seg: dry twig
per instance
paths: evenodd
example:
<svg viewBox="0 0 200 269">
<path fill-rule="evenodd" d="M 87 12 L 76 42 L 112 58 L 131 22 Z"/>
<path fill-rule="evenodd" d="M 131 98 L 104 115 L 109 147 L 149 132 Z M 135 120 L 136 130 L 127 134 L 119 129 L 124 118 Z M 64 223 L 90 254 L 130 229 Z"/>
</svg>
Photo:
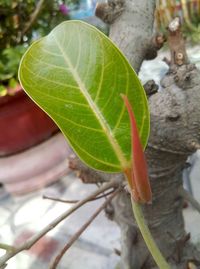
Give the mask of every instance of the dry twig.
<svg viewBox="0 0 200 269">
<path fill-rule="evenodd" d="M 120 190 L 116 190 L 115 192 L 111 194 L 108 198 L 95 212 L 81 228 L 74 234 L 70 240 L 64 247 L 56 257 L 53 261 L 54 262 L 50 265 L 49 269 L 56 269 L 58 264 L 62 258 L 63 256 L 66 252 L 72 245 L 80 236 L 88 227 L 92 222 L 106 206 L 114 197 L 119 191 Z"/>
<path fill-rule="evenodd" d="M 179 191 L 179 195 L 183 197 L 185 200 L 189 201 L 192 206 L 200 213 L 200 205 L 198 201 L 187 191 L 183 188 L 180 188 Z"/>
<path fill-rule="evenodd" d="M 116 188 L 120 186 L 121 182 L 118 181 L 120 180 L 113 180 L 103 185 L 98 189 L 93 192 L 85 198 L 74 205 L 54 220 L 48 225 L 43 229 L 18 247 L 14 247 L 12 251 L 7 251 L 0 259 L 0 269 L 3 268 L 8 260 L 16 255 L 21 251 L 30 249 L 37 241 L 54 228 L 61 222 L 78 209 L 89 201 L 103 192 L 111 188 Z"/>
<path fill-rule="evenodd" d="M 46 195 L 43 195 L 43 199 L 46 199 L 58 202 L 67 203 L 73 204 L 78 202 L 81 200 L 68 200 L 62 199 L 55 197 L 50 197 Z M 93 201 L 106 197 L 114 192 L 115 189 L 112 190 L 108 192 L 93 198 L 88 201 L 89 203 L 89 201 Z"/>
<path fill-rule="evenodd" d="M 29 29 L 30 29 L 37 19 L 43 7 L 43 5 L 45 1 L 46 0 L 40 0 L 37 4 L 36 8 L 32 14 L 31 15 L 30 19 L 26 24 L 21 34 L 21 36 L 22 38 L 24 34 L 27 33 Z"/>
</svg>

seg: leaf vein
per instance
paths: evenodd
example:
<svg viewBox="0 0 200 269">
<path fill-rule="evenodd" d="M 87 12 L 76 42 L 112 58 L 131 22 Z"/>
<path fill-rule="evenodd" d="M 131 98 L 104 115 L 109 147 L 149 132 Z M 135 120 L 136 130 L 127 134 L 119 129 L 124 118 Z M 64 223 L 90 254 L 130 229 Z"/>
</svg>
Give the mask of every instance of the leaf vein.
<svg viewBox="0 0 200 269">
<path fill-rule="evenodd" d="M 40 63 L 44 64 L 44 65 L 52 67 L 58 69 L 66 71 L 66 67 L 58 66 L 60 65 L 51 64 L 41 60 L 42 59 L 39 59 L 35 57 L 30 53 L 29 54 L 32 58 L 33 59 Z"/>
<path fill-rule="evenodd" d="M 100 129 L 98 129 L 90 127 L 83 125 L 80 124 L 67 118 L 67 117 L 62 116 L 54 111 L 51 110 L 51 114 L 53 114 L 60 118 L 73 124 L 77 126 L 78 127 L 94 131 L 97 132 L 102 133 L 104 132 Z M 50 111 L 50 109 L 47 110 Z"/>
<path fill-rule="evenodd" d="M 28 72 L 29 72 L 35 76 L 40 78 L 51 83 L 55 83 L 54 84 L 66 87 L 75 89 L 79 89 L 80 88 L 76 86 L 63 83 L 53 80 L 47 79 L 46 77 L 42 76 L 37 73 L 34 72 L 28 67 L 27 66 L 24 62 L 24 68 L 28 70 Z"/>
<path fill-rule="evenodd" d="M 55 41 L 58 47 L 63 55 L 64 60 L 65 58 L 66 63 L 69 67 L 74 78 L 81 91 L 81 92 L 86 99 L 88 103 L 98 120 L 102 128 L 106 134 L 107 138 L 109 141 L 114 151 L 116 156 L 121 164 L 121 167 L 123 170 L 128 168 L 129 167 L 129 163 L 125 157 L 120 146 L 115 139 L 112 132 L 104 118 L 103 118 L 99 109 L 94 102 L 88 92 L 84 84 L 76 70 L 74 68 L 70 60 L 61 46 L 56 36 L 52 32 Z"/>
<path fill-rule="evenodd" d="M 105 59 L 104 59 L 105 57 L 103 51 L 104 51 L 103 48 L 102 40 L 99 38 L 101 49 L 102 54 L 101 52 L 102 58 L 101 69 L 100 80 L 98 84 L 98 87 L 96 95 L 94 99 L 94 102 L 97 103 L 98 101 L 98 100 L 102 87 L 103 80 L 104 74 L 105 68 L 104 70 Z"/>
<path fill-rule="evenodd" d="M 68 139 L 68 140 L 75 144 L 75 146 L 81 150 L 82 151 L 92 159 L 105 165 L 106 165 L 117 168 L 120 170 L 121 170 L 121 167 L 119 165 L 115 165 L 115 164 L 104 161 L 103 160 L 96 157 L 93 156 L 95 155 L 92 155 L 87 151 L 81 147 L 77 145 L 77 143 L 73 141 L 74 140 L 69 137 L 68 138 Z"/>
</svg>

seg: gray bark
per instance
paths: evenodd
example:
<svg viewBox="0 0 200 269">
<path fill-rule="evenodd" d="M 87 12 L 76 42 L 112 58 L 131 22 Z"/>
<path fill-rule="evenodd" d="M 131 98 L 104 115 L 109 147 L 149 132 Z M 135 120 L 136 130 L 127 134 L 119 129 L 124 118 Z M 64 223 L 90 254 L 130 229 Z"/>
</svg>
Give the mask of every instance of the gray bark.
<svg viewBox="0 0 200 269">
<path fill-rule="evenodd" d="M 110 23 L 110 32 L 109 36 L 113 41 L 123 52 L 136 72 L 138 72 L 143 60 L 148 56 L 149 48 L 152 47 L 152 43 L 155 43 L 154 40 L 152 31 L 153 27 L 154 19 L 155 1 L 141 0 L 143 1 L 129 0 L 108 0 L 107 4 L 103 3 L 98 4 L 96 10 L 96 15 L 106 23 Z M 160 46 L 160 44 L 153 44 L 153 46 Z"/>
<path fill-rule="evenodd" d="M 152 33 L 154 19 L 155 1 L 149 0 L 144 0 L 140 1 L 134 0 L 126 0 L 124 6 L 124 10 L 122 14 L 111 24 L 110 28 L 110 32 L 109 36 L 114 42 L 123 52 L 136 72 L 138 72 L 143 61 L 145 57 L 149 47 L 151 43 L 153 32 Z"/>
<path fill-rule="evenodd" d="M 183 199 L 179 194 L 179 189 L 182 188 L 182 170 L 189 155 L 200 148 L 200 75 L 198 70 L 192 65 L 187 62 L 179 62 L 177 66 L 175 61 L 171 61 L 173 64 L 161 82 L 162 87 L 162 91 L 153 91 L 149 98 L 149 103 L 151 118 L 151 131 L 146 153 L 153 196 L 153 200 L 151 205 L 144 205 L 143 210 L 149 227 L 161 251 L 173 268 L 187 269 L 189 261 L 191 261 L 198 266 L 200 265 L 200 254 L 196 248 L 190 242 L 189 237 L 184 228 L 184 222 L 182 213 L 183 205 Z M 100 7 L 97 13 L 104 21 L 111 23 L 110 28 L 110 36 L 117 46 L 121 49 L 137 72 L 139 71 L 141 64 L 147 54 L 152 41 L 153 31 L 153 21 L 155 5 L 155 1 L 145 0 L 141 1 L 131 0 L 109 0 L 108 3 Z M 109 206 L 108 216 L 117 222 L 121 229 L 121 269 L 148 269 L 157 268 L 146 246 L 136 225 L 133 221 L 133 217 L 129 194 L 125 190 L 112 201 L 112 211 Z M 95 171 L 87 173 L 88 168 L 80 168 L 87 179 L 94 176 Z M 110 176 L 106 176 L 102 173 L 98 173 L 97 177 L 99 181 L 109 180 Z M 185 58 L 183 44 L 181 44 L 181 52 Z M 176 47 L 175 54 L 179 56 L 179 48 Z M 110 16 L 109 12 L 114 13 L 114 17 Z"/>
<path fill-rule="evenodd" d="M 162 252 L 173 268 L 187 268 L 188 263 L 191 259 L 197 264 L 199 264 L 198 252 L 195 248 L 189 241 L 189 237 L 184 229 L 184 223 L 182 214 L 183 200 L 179 195 L 178 191 L 182 186 L 182 171 L 188 156 L 199 148 L 200 138 L 200 133 L 199 129 L 200 123 L 199 117 L 200 113 L 199 103 L 200 99 L 199 78 L 199 71 L 192 65 L 186 64 L 179 67 L 173 67 L 165 77 L 162 82 L 163 90 L 152 95 L 149 99 L 149 104 L 151 116 L 151 132 L 148 146 L 146 150 L 146 155 L 149 168 L 149 173 L 153 194 L 153 201 L 152 205 L 144 206 L 144 213 L 151 231 L 156 241 Z M 148 49 L 145 45 L 149 44 L 152 35 L 153 21 L 153 14 L 155 6 L 155 1 L 126 1 L 126 5 L 124 13 L 111 26 L 110 36 L 127 57 L 134 68 L 138 71 Z M 139 232 L 135 225 L 131 222 L 133 217 L 129 198 L 127 194 L 123 193 L 115 199 L 113 205 L 115 214 L 114 218 L 121 228 L 122 236 L 122 263 L 121 268 L 125 269 L 132 268 L 154 268 L 155 264 L 148 252 Z"/>
</svg>

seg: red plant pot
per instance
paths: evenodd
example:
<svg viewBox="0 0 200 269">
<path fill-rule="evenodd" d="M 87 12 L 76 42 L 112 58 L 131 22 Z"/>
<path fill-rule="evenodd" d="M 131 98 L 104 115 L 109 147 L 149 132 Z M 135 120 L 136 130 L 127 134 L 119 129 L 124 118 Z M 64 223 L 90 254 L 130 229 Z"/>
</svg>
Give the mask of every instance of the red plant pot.
<svg viewBox="0 0 200 269">
<path fill-rule="evenodd" d="M 8 96 L 0 97 L 0 157 L 10 155 L 19 152 L 35 145 L 45 140 L 58 130 L 58 128 L 50 118 L 37 106 L 34 103 L 25 93 L 21 88 L 14 96 Z"/>
<path fill-rule="evenodd" d="M 70 172 L 68 164 L 68 159 L 72 152 L 70 148 L 65 139 L 61 133 L 57 133 L 50 138 L 43 142 L 22 152 L 13 155 L 0 158 L 0 181 L 4 186 L 6 191 L 13 195 L 21 195 L 44 188 L 44 187 L 57 181 L 62 177 Z M 1 199 L 1 192 L 0 197 Z"/>
</svg>

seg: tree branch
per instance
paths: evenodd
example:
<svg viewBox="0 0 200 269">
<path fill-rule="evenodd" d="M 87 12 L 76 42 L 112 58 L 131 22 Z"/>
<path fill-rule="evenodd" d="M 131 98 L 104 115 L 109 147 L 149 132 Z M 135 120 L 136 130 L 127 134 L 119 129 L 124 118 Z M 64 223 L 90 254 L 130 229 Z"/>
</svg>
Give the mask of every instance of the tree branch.
<svg viewBox="0 0 200 269">
<path fill-rule="evenodd" d="M 69 163 L 69 168 L 77 172 L 77 177 L 79 177 L 82 181 L 84 183 L 90 183 L 88 184 L 95 183 L 101 183 L 110 181 L 112 176 L 111 174 L 103 173 L 105 172 L 98 171 L 91 169 L 85 164 L 75 155 L 74 154 L 70 156 Z M 122 179 L 121 173 L 119 177 L 121 177 Z"/>
<path fill-rule="evenodd" d="M 161 49 L 166 41 L 166 37 L 162 34 L 160 33 L 158 33 L 154 35 L 153 36 L 150 42 L 149 41 L 149 45 L 147 49 L 146 48 L 145 60 L 151 60 L 157 57 L 158 51 L 159 50 Z"/>
<path fill-rule="evenodd" d="M 175 65 L 180 66 L 184 64 L 188 64 L 189 63 L 186 51 L 185 45 L 185 41 L 183 37 L 181 29 L 181 25 L 180 18 L 178 17 L 176 17 L 169 23 L 168 28 L 169 35 L 168 36 L 168 42 L 170 50 L 171 57 L 170 62 L 171 65 Z"/>
<path fill-rule="evenodd" d="M 0 259 L 0 268 L 5 265 L 8 260 L 20 252 L 24 250 L 28 250 L 29 249 L 42 237 L 50 231 L 60 223 L 79 208 L 98 195 L 107 190 L 111 188 L 116 188 L 120 186 L 122 186 L 122 181 L 117 180 L 115 179 L 110 182 L 103 185 L 98 189 L 93 192 L 85 198 L 74 205 L 68 210 L 54 220 L 52 222 L 39 232 L 33 236 L 25 242 L 20 246 L 12 251 L 7 251 Z"/>
<path fill-rule="evenodd" d="M 0 244 L 0 249 L 3 249 L 7 251 L 15 251 L 15 248 L 12 246 L 7 244 L 1 243 Z"/>
<path fill-rule="evenodd" d="M 50 266 L 49 269 L 56 269 L 58 264 L 62 258 L 65 253 L 87 228 L 92 222 L 99 214 L 107 205 L 116 195 L 119 191 L 119 189 L 117 190 L 109 196 L 109 197 L 95 212 L 81 228 L 74 234 L 70 240 L 64 247 L 56 257 L 53 262 Z"/>
<path fill-rule="evenodd" d="M 73 204 L 78 202 L 81 200 L 66 200 L 54 197 L 50 197 L 45 195 L 43 195 L 43 199 L 48 199 L 54 201 L 65 203 L 68 203 Z M 112 190 L 108 192 L 93 198 L 88 201 L 89 203 L 89 201 L 93 201 L 106 197 L 114 192 L 115 189 Z"/>
<path fill-rule="evenodd" d="M 141 1 L 133 0 L 126 0 L 124 5 L 124 9 L 120 15 L 110 26 L 110 31 L 109 36 L 112 40 L 122 51 L 125 55 L 136 72 L 138 72 L 147 52 L 149 48 L 150 44 L 152 44 L 153 29 L 154 17 L 154 13 L 156 2 L 155 0 L 145 0 Z M 117 2 L 117 0 L 114 1 Z"/>
<path fill-rule="evenodd" d="M 117 18 L 118 17 L 121 15 L 124 10 L 124 8 L 125 0 L 116 0 L 118 1 L 112 0 L 108 0 L 107 3 L 103 3 L 101 2 L 96 5 L 95 15 L 101 19 L 104 22 L 108 24 L 112 24 Z"/>
<path fill-rule="evenodd" d="M 184 198 L 185 200 L 189 201 L 192 206 L 200 213 L 200 205 L 198 201 L 187 191 L 183 188 L 180 188 L 178 192 L 180 196 Z"/>
<path fill-rule="evenodd" d="M 155 82 L 154 80 L 150 80 L 146 82 L 143 86 L 146 93 L 147 97 L 149 97 L 154 94 L 158 91 L 159 87 Z"/>
<path fill-rule="evenodd" d="M 37 5 L 33 13 L 31 14 L 30 19 L 25 25 L 25 26 L 22 32 L 21 33 L 21 38 L 22 38 L 24 34 L 28 32 L 29 28 L 30 29 L 37 19 L 43 7 L 43 5 L 46 0 L 40 0 Z"/>
</svg>

